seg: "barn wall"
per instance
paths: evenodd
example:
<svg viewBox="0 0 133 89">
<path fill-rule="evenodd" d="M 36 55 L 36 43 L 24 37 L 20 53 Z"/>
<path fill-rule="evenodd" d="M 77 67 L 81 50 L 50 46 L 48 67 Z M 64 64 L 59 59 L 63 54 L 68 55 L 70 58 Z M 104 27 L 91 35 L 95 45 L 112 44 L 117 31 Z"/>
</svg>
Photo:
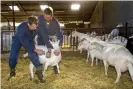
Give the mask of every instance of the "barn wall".
<svg viewBox="0 0 133 89">
<path fill-rule="evenodd" d="M 95 9 L 91 17 L 90 22 L 90 27 L 93 28 L 102 28 L 102 23 L 103 23 L 102 19 L 103 15 L 103 2 L 101 1 L 99 2 L 97 3 L 99 4 L 97 4 Z"/>
<path fill-rule="evenodd" d="M 125 22 L 129 22 L 128 26 L 129 24 L 129 26 L 133 26 L 133 1 L 99 1 L 91 17 L 90 21 L 91 23 L 90 22 L 90 27 L 92 28 L 96 27 L 97 28 L 104 26 L 103 27 L 115 28 L 118 24 L 122 24 L 125 25 Z"/>
<path fill-rule="evenodd" d="M 129 22 L 130 27 L 132 23 L 133 26 L 133 1 L 105 1 L 103 5 L 104 10 L 103 11 L 103 19 L 104 27 L 113 27 L 113 28 L 117 26 L 118 24 L 122 23 L 124 26 L 126 21 Z"/>
</svg>

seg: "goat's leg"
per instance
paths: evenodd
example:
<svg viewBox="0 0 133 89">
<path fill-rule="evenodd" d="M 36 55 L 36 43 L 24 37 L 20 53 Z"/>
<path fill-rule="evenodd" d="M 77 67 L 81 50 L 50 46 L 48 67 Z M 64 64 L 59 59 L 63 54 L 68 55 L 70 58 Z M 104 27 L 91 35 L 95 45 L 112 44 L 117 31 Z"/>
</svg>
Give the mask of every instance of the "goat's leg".
<svg viewBox="0 0 133 89">
<path fill-rule="evenodd" d="M 47 62 L 46 64 L 43 64 L 43 76 L 45 76 L 45 71 L 47 70 L 48 66 Z M 44 79 L 45 79 L 45 78 L 44 77 Z"/>
<path fill-rule="evenodd" d="M 57 68 L 58 74 L 60 74 L 60 71 L 58 63 L 56 66 Z"/>
<path fill-rule="evenodd" d="M 90 55 L 88 51 L 87 56 L 86 64 L 87 62 L 88 64 L 89 57 Z"/>
<path fill-rule="evenodd" d="M 91 59 L 92 63 L 91 61 L 91 66 L 93 66 L 94 58 L 94 56 L 92 56 L 92 61 Z"/>
<path fill-rule="evenodd" d="M 33 71 L 34 65 L 30 62 L 29 68 L 30 74 L 30 79 L 31 81 L 34 77 L 34 75 Z"/>
<path fill-rule="evenodd" d="M 115 66 L 116 71 L 117 73 L 117 77 L 114 83 L 118 83 L 121 76 L 121 72 L 119 67 Z"/>
<path fill-rule="evenodd" d="M 105 74 L 107 77 L 108 73 L 107 75 L 109 65 L 104 59 L 103 61 L 105 70 Z"/>
<path fill-rule="evenodd" d="M 82 53 L 82 49 L 81 48 L 80 53 Z"/>
<path fill-rule="evenodd" d="M 45 64 L 41 65 L 43 66 L 43 76 L 45 73 Z"/>
<path fill-rule="evenodd" d="M 44 67 L 43 74 L 45 74 L 46 69 L 47 71 L 48 66 L 47 62 L 43 67 Z"/>
<path fill-rule="evenodd" d="M 133 66 L 130 62 L 127 66 L 128 67 L 129 73 L 131 77 L 132 81 L 133 81 Z"/>
<path fill-rule="evenodd" d="M 96 65 L 98 65 L 98 59 L 96 57 Z"/>
</svg>

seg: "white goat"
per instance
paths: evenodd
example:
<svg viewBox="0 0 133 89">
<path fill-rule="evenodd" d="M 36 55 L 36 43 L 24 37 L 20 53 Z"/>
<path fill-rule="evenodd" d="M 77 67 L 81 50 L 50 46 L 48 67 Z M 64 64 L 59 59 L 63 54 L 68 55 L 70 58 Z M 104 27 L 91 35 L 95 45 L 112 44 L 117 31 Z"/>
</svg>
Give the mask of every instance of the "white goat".
<svg viewBox="0 0 133 89">
<path fill-rule="evenodd" d="M 79 50 L 81 51 L 82 49 L 87 50 L 87 58 L 86 62 L 88 62 L 89 56 L 91 56 L 92 61 L 91 59 L 92 63 L 91 61 L 91 66 L 93 66 L 93 62 L 95 57 L 96 59 L 96 66 L 98 63 L 98 59 L 101 59 L 102 61 L 101 54 L 98 50 L 91 48 L 91 44 L 90 46 L 91 43 L 87 40 L 83 40 L 80 44 L 79 42 L 78 49 Z"/>
<path fill-rule="evenodd" d="M 105 71 L 105 75 L 107 75 L 108 67 L 110 65 L 115 67 L 117 73 L 117 77 L 114 83 L 118 83 L 121 76 L 121 72 L 125 72 L 127 69 L 129 72 L 132 80 L 133 82 L 133 57 L 131 53 L 124 47 L 119 45 L 115 46 L 117 45 L 113 46 L 107 46 L 105 47 L 101 45 L 98 43 L 95 42 L 91 44 L 93 45 L 92 47 L 97 49 L 98 50 L 102 53 L 103 62 L 104 62 Z"/>
<path fill-rule="evenodd" d="M 76 30 L 72 32 L 72 37 L 77 37 L 78 35 L 79 40 L 82 40 L 84 38 L 89 37 L 89 35 L 83 33 L 77 32 Z"/>
<path fill-rule="evenodd" d="M 39 60 L 42 65 L 43 63 L 43 69 L 44 67 L 43 74 L 45 74 L 46 69 L 47 71 L 48 66 L 56 66 L 57 68 L 58 73 L 60 73 L 59 66 L 58 64 L 61 59 L 61 53 L 57 56 L 53 53 L 56 51 L 60 51 L 59 42 L 60 41 L 52 42 L 50 40 L 51 45 L 52 43 L 53 49 L 51 51 L 51 57 L 49 58 L 45 57 L 47 56 L 45 55 L 47 51 L 47 47 L 42 45 L 38 45 L 34 46 L 37 48 L 35 49 L 40 49 L 44 51 L 45 54 L 42 55 L 37 55 L 39 56 Z M 32 62 L 30 62 L 30 67 L 29 65 L 31 77 L 32 80 L 34 77 L 34 73 L 33 72 L 34 64 L 33 66 Z M 25 57 L 27 55 L 26 53 Z"/>
</svg>

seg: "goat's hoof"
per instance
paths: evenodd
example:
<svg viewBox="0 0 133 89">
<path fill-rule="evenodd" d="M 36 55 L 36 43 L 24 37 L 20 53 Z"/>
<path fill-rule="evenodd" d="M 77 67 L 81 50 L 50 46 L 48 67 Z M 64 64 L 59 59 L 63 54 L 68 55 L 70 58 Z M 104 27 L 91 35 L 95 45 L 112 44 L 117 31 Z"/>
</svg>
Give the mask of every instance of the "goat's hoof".
<svg viewBox="0 0 133 89">
<path fill-rule="evenodd" d="M 41 78 L 40 83 L 43 83 L 47 81 L 43 79 L 42 79 Z"/>
<path fill-rule="evenodd" d="M 106 77 L 108 77 L 108 74 L 105 74 Z"/>
<path fill-rule="evenodd" d="M 32 80 L 34 79 L 30 77 L 31 78 L 29 78 L 31 82 Z"/>
<path fill-rule="evenodd" d="M 60 74 L 61 73 L 57 71 L 53 72 L 56 74 Z"/>
<path fill-rule="evenodd" d="M 114 84 L 117 84 L 118 82 L 119 81 L 115 81 Z"/>
</svg>

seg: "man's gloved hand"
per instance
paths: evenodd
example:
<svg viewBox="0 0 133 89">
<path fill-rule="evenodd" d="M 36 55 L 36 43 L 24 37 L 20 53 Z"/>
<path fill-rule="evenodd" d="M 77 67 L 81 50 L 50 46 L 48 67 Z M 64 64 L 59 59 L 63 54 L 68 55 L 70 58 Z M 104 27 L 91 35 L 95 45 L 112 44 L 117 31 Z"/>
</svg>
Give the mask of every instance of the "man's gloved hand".
<svg viewBox="0 0 133 89">
<path fill-rule="evenodd" d="M 43 53 L 44 52 L 40 49 L 35 49 L 34 52 L 36 52 L 38 55 L 42 55 Z"/>
<path fill-rule="evenodd" d="M 51 57 L 51 48 L 48 48 L 48 51 L 46 53 L 46 57 L 49 58 Z"/>
</svg>

